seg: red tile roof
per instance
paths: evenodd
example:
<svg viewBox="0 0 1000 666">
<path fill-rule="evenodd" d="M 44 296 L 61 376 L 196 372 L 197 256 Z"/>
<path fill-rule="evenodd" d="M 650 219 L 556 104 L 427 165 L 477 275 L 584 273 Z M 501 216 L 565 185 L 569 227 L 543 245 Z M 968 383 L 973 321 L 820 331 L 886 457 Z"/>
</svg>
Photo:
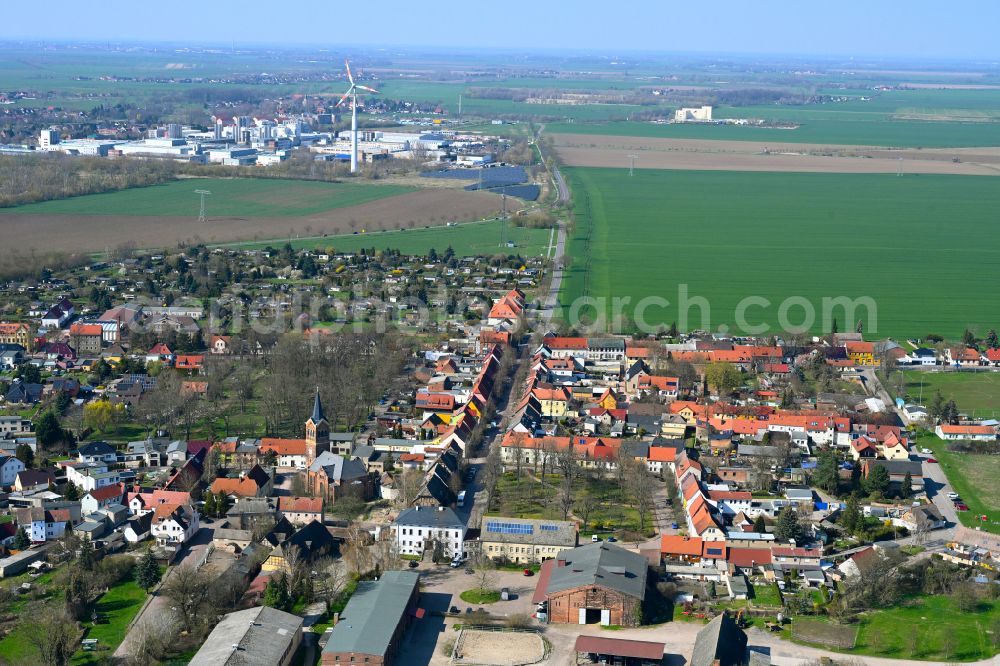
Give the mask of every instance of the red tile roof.
<svg viewBox="0 0 1000 666">
<path fill-rule="evenodd" d="M 283 512 L 300 513 L 321 513 L 323 510 L 323 502 L 322 498 L 301 497 L 295 497 L 283 496 L 278 498 L 278 509 Z"/>
<path fill-rule="evenodd" d="M 110 484 L 101 488 L 94 489 L 88 493 L 94 500 L 102 501 L 117 497 L 121 497 L 124 492 L 124 483 L 117 483 L 115 484 Z"/>
<path fill-rule="evenodd" d="M 766 548 L 755 549 L 753 548 L 730 548 L 728 555 L 728 562 L 736 566 L 743 567 L 747 567 L 759 565 L 769 565 L 772 561 L 772 553 L 770 549 Z"/>
<path fill-rule="evenodd" d="M 306 441 L 302 439 L 262 438 L 259 449 L 263 454 L 269 451 L 273 451 L 279 456 L 283 455 L 287 456 L 292 455 L 306 455 Z"/>
<path fill-rule="evenodd" d="M 699 537 L 689 537 L 678 535 L 662 535 L 661 542 L 660 552 L 665 555 L 701 556 L 702 552 L 702 539 Z"/>
<path fill-rule="evenodd" d="M 665 644 L 654 642 L 581 635 L 577 638 L 574 649 L 578 653 L 595 653 L 604 655 L 626 657 L 659 662 L 663 660 Z"/>
</svg>

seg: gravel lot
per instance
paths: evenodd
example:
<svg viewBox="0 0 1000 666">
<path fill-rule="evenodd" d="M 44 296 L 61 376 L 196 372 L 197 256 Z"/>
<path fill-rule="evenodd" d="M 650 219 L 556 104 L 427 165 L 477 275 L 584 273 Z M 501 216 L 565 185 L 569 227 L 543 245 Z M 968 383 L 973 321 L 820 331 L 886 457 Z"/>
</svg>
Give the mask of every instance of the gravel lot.
<svg viewBox="0 0 1000 666">
<path fill-rule="evenodd" d="M 496 666 L 517 666 L 536 663 L 544 657 L 544 642 L 537 633 L 495 632 L 471 630 L 464 630 L 460 633 L 458 657 L 454 663 L 465 663 Z"/>
</svg>

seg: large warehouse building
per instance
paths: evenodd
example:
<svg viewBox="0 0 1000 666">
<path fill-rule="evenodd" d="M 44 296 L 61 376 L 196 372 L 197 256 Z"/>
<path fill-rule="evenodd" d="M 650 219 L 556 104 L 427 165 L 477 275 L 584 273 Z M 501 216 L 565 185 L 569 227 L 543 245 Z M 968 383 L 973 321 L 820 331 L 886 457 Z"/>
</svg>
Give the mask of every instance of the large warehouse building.
<svg viewBox="0 0 1000 666">
<path fill-rule="evenodd" d="M 541 571 L 533 600 L 537 603 L 544 601 L 548 604 L 548 621 L 556 623 L 592 624 L 634 626 L 641 624 L 643 602 L 646 594 L 648 561 L 641 555 L 604 542 L 600 542 L 562 551 L 556 559 L 545 562 Z"/>
</svg>

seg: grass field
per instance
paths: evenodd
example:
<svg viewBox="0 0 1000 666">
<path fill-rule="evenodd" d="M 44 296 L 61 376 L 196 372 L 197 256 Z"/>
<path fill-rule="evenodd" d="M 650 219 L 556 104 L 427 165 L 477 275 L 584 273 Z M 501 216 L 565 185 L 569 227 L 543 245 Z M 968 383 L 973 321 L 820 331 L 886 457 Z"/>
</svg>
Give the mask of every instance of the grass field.
<svg viewBox="0 0 1000 666">
<path fill-rule="evenodd" d="M 136 615 L 144 602 L 146 594 L 133 580 L 127 580 L 111 588 L 95 605 L 95 610 L 101 619 L 99 623 L 88 628 L 83 638 L 97 639 L 104 654 L 113 653 L 124 639 L 128 625 Z M 98 652 L 88 652 L 80 651 L 75 654 L 72 664 L 81 665 L 95 665 L 103 662 Z"/>
<path fill-rule="evenodd" d="M 906 397 L 907 401 L 927 405 L 933 400 L 936 392 L 940 391 L 945 400 L 954 400 L 960 411 L 970 416 L 981 418 L 1000 416 L 1000 372 L 941 372 L 909 371 L 904 372 Z"/>
<path fill-rule="evenodd" d="M 13 208 L 0 209 L 0 213 L 90 215 L 167 216 L 197 216 L 201 200 L 194 190 L 205 189 L 213 193 L 206 199 L 209 217 L 297 217 L 365 203 L 414 191 L 416 188 L 394 185 L 375 185 L 349 182 L 335 183 L 294 180 L 260 179 L 211 179 L 183 179 L 159 185 L 36 203 Z"/>
<path fill-rule="evenodd" d="M 978 612 L 961 612 L 951 598 L 943 596 L 924 596 L 899 606 L 866 615 L 860 624 L 856 648 L 849 653 L 912 660 L 965 661 L 984 659 L 996 654 L 997 650 L 992 647 L 992 632 L 997 630 L 997 622 L 1000 618 L 1000 602 L 983 601 Z"/>
<path fill-rule="evenodd" d="M 822 298 L 871 298 L 878 316 L 869 316 L 864 306 L 848 317 L 844 308 L 827 307 L 827 326 L 837 317 L 841 331 L 863 318 L 869 336 L 920 337 L 932 332 L 957 339 L 966 326 L 981 330 L 995 326 L 995 295 L 1000 289 L 1000 239 L 993 232 L 1000 191 L 991 177 L 915 175 L 899 178 L 893 175 L 639 170 L 631 178 L 625 169 L 565 169 L 574 200 L 575 227 L 566 251 L 572 258 L 560 298 L 565 309 L 579 296 L 632 298 L 622 309 L 629 316 L 642 297 L 659 296 L 670 301 L 666 307 L 655 304 L 643 313 L 646 321 L 655 325 L 676 322 L 683 328 L 734 329 L 741 300 L 751 296 L 768 300 L 749 303 L 745 316 L 748 333 L 777 331 L 782 300 L 791 297 L 806 299 L 816 316 L 809 330 L 824 333 Z M 785 319 L 796 327 L 809 322 L 801 306 L 792 302 Z M 682 286 L 687 285 L 688 307 L 678 307 Z M 707 299 L 708 309 L 691 302 L 695 296 Z"/>
<path fill-rule="evenodd" d="M 402 231 L 390 231 L 371 233 L 294 239 L 290 242 L 295 249 L 333 248 L 338 252 L 353 252 L 363 248 L 396 249 L 405 254 L 426 254 L 432 247 L 440 253 L 450 245 L 457 255 L 464 256 L 503 254 L 520 254 L 526 256 L 537 256 L 546 254 L 552 232 L 548 229 L 536 229 L 507 226 L 506 238 L 516 245 L 512 248 L 499 246 L 499 221 L 488 222 L 459 224 L 452 227 L 440 226 Z M 269 246 L 276 247 L 283 245 L 286 240 L 271 240 L 248 243 L 232 243 L 224 246 L 245 249 L 262 249 Z"/>
<path fill-rule="evenodd" d="M 939 439 L 932 433 L 922 433 L 917 440 L 917 447 L 922 448 L 931 448 L 934 456 L 951 485 L 969 507 L 969 511 L 958 512 L 958 517 L 964 525 L 995 533 L 1000 533 L 1000 456 L 975 455 L 948 451 L 946 442 Z M 987 521 L 982 521 L 977 517 L 987 515 Z"/>
<path fill-rule="evenodd" d="M 1000 122 L 963 122 L 904 120 L 826 112 L 819 118 L 793 119 L 801 125 L 794 129 L 728 125 L 673 124 L 665 125 L 646 122 L 560 123 L 546 125 L 546 134 L 562 133 L 673 138 L 761 141 L 925 148 L 1000 146 Z M 730 112 L 736 115 L 751 113 L 746 109 L 734 109 Z"/>
<path fill-rule="evenodd" d="M 513 472 L 506 473 L 499 480 L 496 493 L 489 507 L 490 514 L 523 518 L 563 520 L 563 515 L 559 507 L 558 490 L 559 476 L 547 474 L 544 485 L 531 477 L 525 468 L 519 481 Z M 576 482 L 578 487 L 573 490 L 577 499 L 587 493 L 596 500 L 597 505 L 588 517 L 589 524 L 585 530 L 581 525 L 580 536 L 583 540 L 596 533 L 604 538 L 613 534 L 619 538 L 639 532 L 639 514 L 612 481 L 606 480 L 585 479 Z M 648 514 L 645 527 L 649 528 L 650 518 Z"/>
</svg>

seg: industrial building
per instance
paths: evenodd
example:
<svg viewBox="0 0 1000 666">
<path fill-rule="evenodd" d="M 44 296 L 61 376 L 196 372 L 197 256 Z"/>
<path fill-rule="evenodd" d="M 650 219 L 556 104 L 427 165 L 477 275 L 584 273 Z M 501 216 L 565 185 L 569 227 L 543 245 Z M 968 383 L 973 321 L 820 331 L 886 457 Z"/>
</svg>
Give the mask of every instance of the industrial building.
<svg viewBox="0 0 1000 666">
<path fill-rule="evenodd" d="M 374 666 L 387 666 L 393 662 L 411 617 L 423 615 L 417 607 L 419 592 L 419 573 L 411 571 L 387 571 L 379 581 L 359 581 L 357 588 L 333 629 L 322 653 L 322 666 L 348 666 L 352 664 L 370 664 Z"/>
<path fill-rule="evenodd" d="M 244 666 L 287 666 L 292 663 L 302 640 L 303 618 L 269 607 L 255 607 L 224 615 L 206 639 L 202 646 L 190 662 L 190 666 L 227 666 L 233 664 Z"/>
</svg>

